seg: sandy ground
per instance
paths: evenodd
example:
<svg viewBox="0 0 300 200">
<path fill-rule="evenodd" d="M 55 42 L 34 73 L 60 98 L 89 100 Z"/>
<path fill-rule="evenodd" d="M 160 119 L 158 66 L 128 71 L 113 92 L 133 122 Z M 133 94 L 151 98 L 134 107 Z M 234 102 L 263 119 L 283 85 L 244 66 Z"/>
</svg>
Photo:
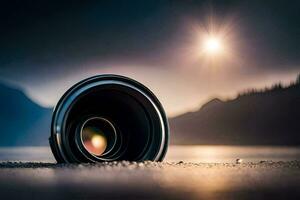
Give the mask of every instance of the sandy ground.
<svg viewBox="0 0 300 200">
<path fill-rule="evenodd" d="M 231 164 L 186 163 L 182 162 L 174 163 L 170 163 L 166 162 L 162 163 L 148 162 L 142 163 L 118 162 L 97 164 L 61 165 L 49 163 L 0 162 L 0 189 L 1 199 L 112 199 L 300 199 L 300 161 L 292 161 L 290 162 L 263 162 L 253 163 Z"/>
</svg>

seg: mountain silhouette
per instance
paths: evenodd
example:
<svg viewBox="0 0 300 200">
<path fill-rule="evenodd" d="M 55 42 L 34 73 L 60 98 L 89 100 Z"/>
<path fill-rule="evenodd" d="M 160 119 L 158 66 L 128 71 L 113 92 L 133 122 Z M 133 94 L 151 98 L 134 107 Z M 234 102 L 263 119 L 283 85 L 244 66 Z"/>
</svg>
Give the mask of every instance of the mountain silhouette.
<svg viewBox="0 0 300 200">
<path fill-rule="evenodd" d="M 3 83 L 0 83 L 0 97 L 1 101 L 0 108 L 0 146 L 29 146 L 44 145 L 48 145 L 48 140 L 50 128 L 51 119 L 51 115 L 52 109 L 44 108 L 40 106 L 32 101 L 20 90 L 12 87 Z"/>
<path fill-rule="evenodd" d="M 210 145 L 300 145 L 300 75 L 296 82 L 285 88 L 279 84 L 270 89 L 266 89 L 261 91 L 251 90 L 239 95 L 236 99 L 224 101 L 216 98 L 208 102 L 195 112 L 190 112 L 170 119 L 171 137 L 171 144 L 176 144 L 195 145 L 199 144 Z M 37 146 L 48 145 L 48 139 L 50 132 L 50 128 L 52 109 L 42 107 L 30 100 L 21 90 L 12 87 L 0 82 L 0 97 L 1 101 L 0 108 L 0 146 Z"/>
<path fill-rule="evenodd" d="M 171 144 L 191 144 L 220 145 L 300 145 L 300 75 L 296 81 L 289 86 L 283 87 L 280 83 L 269 89 L 266 89 L 261 91 L 251 90 L 243 94 L 238 95 L 236 99 L 224 101 L 218 99 L 214 99 L 205 104 L 197 111 L 184 114 L 170 119 L 171 137 Z"/>
</svg>

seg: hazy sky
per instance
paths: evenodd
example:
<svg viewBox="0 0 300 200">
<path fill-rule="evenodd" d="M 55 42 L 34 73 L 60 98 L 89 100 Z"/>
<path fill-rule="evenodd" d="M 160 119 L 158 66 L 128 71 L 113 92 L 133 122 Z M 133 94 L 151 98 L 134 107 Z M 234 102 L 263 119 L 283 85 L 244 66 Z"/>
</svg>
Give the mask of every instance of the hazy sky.
<svg viewBox="0 0 300 200">
<path fill-rule="evenodd" d="M 0 11 L 1 24 L 0 39 L 0 78 L 23 88 L 30 97 L 42 105 L 47 106 L 53 106 L 66 89 L 83 78 L 102 73 L 114 73 L 129 76 L 145 84 L 158 96 L 170 116 L 196 109 L 206 101 L 215 96 L 225 98 L 233 97 L 238 91 L 253 87 L 263 87 L 279 81 L 286 82 L 293 80 L 300 71 L 300 1 L 198 1 L 187 0 L 181 1 L 106 1 L 82 1 L 82 3 L 70 3 L 62 1 L 14 1 L 1 2 Z M 219 39 L 223 51 L 212 55 L 203 50 L 206 36 L 213 36 Z"/>
</svg>

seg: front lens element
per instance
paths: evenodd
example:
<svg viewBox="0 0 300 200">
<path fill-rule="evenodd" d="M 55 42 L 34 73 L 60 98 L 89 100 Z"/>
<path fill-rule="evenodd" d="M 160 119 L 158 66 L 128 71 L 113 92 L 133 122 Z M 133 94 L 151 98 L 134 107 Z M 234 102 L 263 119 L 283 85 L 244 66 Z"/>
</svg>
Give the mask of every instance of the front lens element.
<svg viewBox="0 0 300 200">
<path fill-rule="evenodd" d="M 107 120 L 103 118 L 97 118 L 99 117 L 95 118 L 91 118 L 86 121 L 83 125 L 81 131 L 81 140 L 84 147 L 89 153 L 95 156 L 101 156 L 105 154 L 111 150 L 115 144 L 116 140 L 116 132 L 114 126 Z"/>
</svg>

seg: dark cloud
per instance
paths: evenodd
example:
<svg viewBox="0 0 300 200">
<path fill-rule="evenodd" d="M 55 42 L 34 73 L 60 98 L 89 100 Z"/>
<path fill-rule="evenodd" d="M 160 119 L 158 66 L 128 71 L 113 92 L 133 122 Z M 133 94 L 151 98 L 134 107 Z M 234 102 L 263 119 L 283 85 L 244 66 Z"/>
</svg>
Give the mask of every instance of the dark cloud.
<svg viewBox="0 0 300 200">
<path fill-rule="evenodd" d="M 2 65 L 7 66 L 12 63 L 21 63 L 37 65 L 45 64 L 50 65 L 61 63 L 77 63 L 84 62 L 88 59 L 100 59 L 105 61 L 116 60 L 120 62 L 128 60 L 149 60 L 153 59 L 163 51 L 164 44 L 174 30 L 171 19 L 171 13 L 163 10 L 170 4 L 167 2 L 147 3 L 139 1 L 132 2 L 122 1 L 109 1 L 109 3 L 91 2 L 80 4 L 63 3 L 50 1 L 45 3 L 38 1 L 29 3 L 18 1 L 6 8 L 2 14 L 2 28 L 1 55 L 0 59 Z"/>
</svg>

